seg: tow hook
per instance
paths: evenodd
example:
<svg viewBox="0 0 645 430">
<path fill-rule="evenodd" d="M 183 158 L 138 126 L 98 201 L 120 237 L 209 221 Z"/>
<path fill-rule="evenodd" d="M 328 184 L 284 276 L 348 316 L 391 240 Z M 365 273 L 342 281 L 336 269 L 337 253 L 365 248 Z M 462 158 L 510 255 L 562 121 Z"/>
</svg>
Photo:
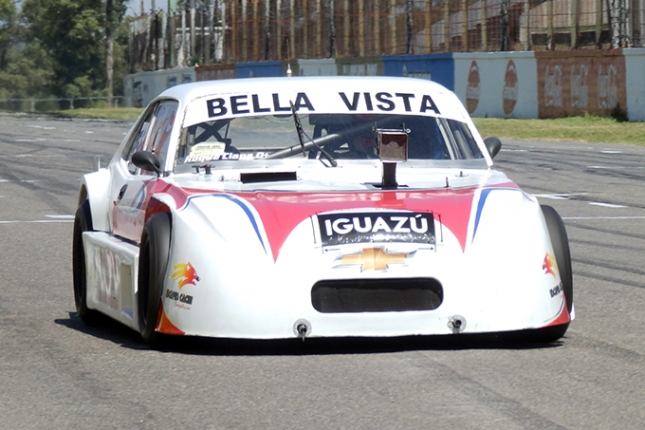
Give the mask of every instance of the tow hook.
<svg viewBox="0 0 645 430">
<path fill-rule="evenodd" d="M 293 330 L 295 335 L 300 338 L 304 341 L 306 336 L 310 334 L 312 329 L 311 327 L 311 323 L 305 319 L 298 319 L 293 325 Z"/>
<path fill-rule="evenodd" d="M 450 317 L 447 326 L 452 330 L 453 334 L 457 334 L 461 333 L 465 330 L 466 326 L 466 320 L 463 316 L 459 315 L 454 315 Z"/>
</svg>

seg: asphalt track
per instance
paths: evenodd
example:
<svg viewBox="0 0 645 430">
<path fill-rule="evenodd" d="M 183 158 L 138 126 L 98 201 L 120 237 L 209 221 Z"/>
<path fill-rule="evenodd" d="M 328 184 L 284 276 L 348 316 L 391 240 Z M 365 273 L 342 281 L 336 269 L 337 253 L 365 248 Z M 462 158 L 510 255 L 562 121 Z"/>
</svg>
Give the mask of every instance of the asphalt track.
<svg viewBox="0 0 645 430">
<path fill-rule="evenodd" d="M 428 339 L 413 339 L 325 342 L 189 342 L 176 351 L 148 351 L 135 332 L 111 322 L 89 329 L 76 317 L 72 294 L 71 261 L 72 218 L 80 175 L 106 164 L 130 124 L 0 115 L 0 429 L 478 429 L 645 429 L 645 147 L 573 143 L 506 142 L 496 165 L 544 203 L 554 206 L 565 219 L 572 249 L 577 317 L 561 343 L 512 345 L 471 340 L 444 342 Z"/>
</svg>

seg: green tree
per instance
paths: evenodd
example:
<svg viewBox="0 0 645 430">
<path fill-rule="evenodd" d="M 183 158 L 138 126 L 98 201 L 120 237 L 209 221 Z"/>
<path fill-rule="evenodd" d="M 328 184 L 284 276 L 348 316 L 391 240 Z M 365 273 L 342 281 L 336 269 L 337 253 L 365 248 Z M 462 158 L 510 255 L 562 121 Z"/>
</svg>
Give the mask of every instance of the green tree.
<svg viewBox="0 0 645 430">
<path fill-rule="evenodd" d="M 106 0 L 105 13 L 105 76 L 106 74 L 105 83 L 106 94 L 108 98 L 108 105 L 112 106 L 114 66 L 114 31 L 122 21 L 126 10 L 126 0 Z"/>
<path fill-rule="evenodd" d="M 14 44 L 11 48 L 7 50 L 6 59 L 6 66 L 0 70 L 0 98 L 39 98 L 48 97 L 51 93 L 51 84 L 54 76 L 50 59 L 46 53 L 36 42 L 28 44 Z"/>
<path fill-rule="evenodd" d="M 102 88 L 103 76 L 100 42 L 103 38 L 101 23 L 102 19 L 102 5 L 100 0 L 25 0 L 22 5 L 23 16 L 26 26 L 27 38 L 40 44 L 52 61 L 54 79 L 52 91 L 55 95 L 60 97 L 97 95 Z"/>
<path fill-rule="evenodd" d="M 16 10 L 15 5 L 12 0 L 0 0 L 0 71 L 6 67 L 7 55 L 14 39 L 16 26 Z"/>
</svg>

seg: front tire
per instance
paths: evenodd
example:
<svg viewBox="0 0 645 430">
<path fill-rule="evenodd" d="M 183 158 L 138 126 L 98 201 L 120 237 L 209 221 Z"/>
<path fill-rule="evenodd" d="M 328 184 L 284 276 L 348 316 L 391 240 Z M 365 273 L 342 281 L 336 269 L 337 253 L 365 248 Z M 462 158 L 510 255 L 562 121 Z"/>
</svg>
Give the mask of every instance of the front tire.
<svg viewBox="0 0 645 430">
<path fill-rule="evenodd" d="M 563 220 L 553 207 L 546 205 L 540 205 L 546 222 L 549 235 L 552 245 L 556 262 L 560 276 L 565 297 L 567 309 L 570 315 L 573 309 L 573 282 L 571 258 L 568 238 Z M 549 340 L 556 340 L 562 337 L 568 329 L 569 323 L 546 328 L 542 330 L 542 335 Z"/>
<path fill-rule="evenodd" d="M 165 275 L 167 270 L 169 255 L 171 227 L 170 216 L 166 213 L 160 213 L 152 216 L 146 223 L 144 228 L 140 247 L 137 303 L 138 309 L 140 332 L 143 339 L 150 348 L 159 348 L 164 344 L 165 336 L 155 330 L 159 320 L 160 314 Z"/>
<path fill-rule="evenodd" d="M 89 231 L 93 231 L 93 226 L 89 201 L 85 200 L 78 208 L 76 212 L 73 230 L 73 245 L 72 254 L 74 295 L 77 314 L 80 319 L 87 325 L 94 325 L 98 322 L 99 316 L 98 312 L 87 307 L 87 283 L 86 264 L 84 246 L 82 236 L 83 232 Z"/>
</svg>

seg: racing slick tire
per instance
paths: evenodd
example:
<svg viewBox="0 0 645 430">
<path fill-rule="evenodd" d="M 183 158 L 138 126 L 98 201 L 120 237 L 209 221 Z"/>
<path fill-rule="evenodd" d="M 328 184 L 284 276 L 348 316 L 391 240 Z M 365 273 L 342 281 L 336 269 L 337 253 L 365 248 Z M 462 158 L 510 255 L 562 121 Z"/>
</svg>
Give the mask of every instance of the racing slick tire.
<svg viewBox="0 0 645 430">
<path fill-rule="evenodd" d="M 84 246 L 82 238 L 83 231 L 93 231 L 93 226 L 89 201 L 85 200 L 77 209 L 75 216 L 73 231 L 72 259 L 73 269 L 73 281 L 75 304 L 78 317 L 87 325 L 94 325 L 98 323 L 100 315 L 97 311 L 88 308 L 87 303 L 87 288 L 86 265 Z"/>
<path fill-rule="evenodd" d="M 570 251 L 568 238 L 563 220 L 553 207 L 546 205 L 540 205 L 544 215 L 552 245 L 554 250 L 554 255 L 559 270 L 567 305 L 568 312 L 571 313 L 573 308 L 573 287 L 572 268 Z"/>
<path fill-rule="evenodd" d="M 559 272 L 565 297 L 566 305 L 570 315 L 573 308 L 573 283 L 571 258 L 568 238 L 563 220 L 553 207 L 546 205 L 541 205 L 542 210 L 546 223 L 552 245 L 554 251 L 554 255 Z M 567 323 L 540 330 L 541 338 L 546 341 L 554 341 L 559 339 L 564 336 L 570 323 Z"/>
<path fill-rule="evenodd" d="M 171 227 L 170 216 L 166 213 L 160 213 L 152 216 L 146 223 L 144 228 L 140 248 L 137 302 L 141 337 L 150 348 L 162 348 L 167 342 L 167 337 L 155 330 L 160 316 L 164 279 L 167 268 L 169 256 Z"/>
</svg>

